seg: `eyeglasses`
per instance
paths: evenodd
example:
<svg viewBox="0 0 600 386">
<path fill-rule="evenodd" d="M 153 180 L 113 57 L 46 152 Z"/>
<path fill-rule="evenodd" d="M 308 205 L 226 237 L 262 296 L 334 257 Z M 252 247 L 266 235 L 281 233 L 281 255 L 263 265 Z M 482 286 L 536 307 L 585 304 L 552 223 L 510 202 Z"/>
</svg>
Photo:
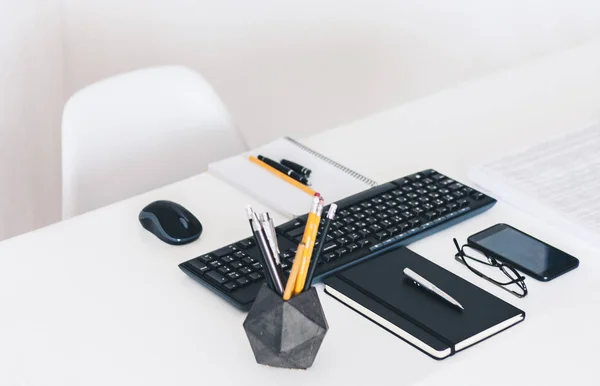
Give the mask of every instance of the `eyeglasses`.
<svg viewBox="0 0 600 386">
<path fill-rule="evenodd" d="M 505 290 L 520 298 L 526 296 L 528 292 L 525 282 L 525 277 L 519 274 L 513 267 L 497 261 L 494 257 L 490 256 L 477 248 L 467 244 L 460 247 L 456 239 L 453 240 L 458 252 L 455 255 L 455 259 L 463 264 L 470 270 L 477 275 L 499 286 Z M 510 279 L 507 282 L 506 278 Z"/>
</svg>

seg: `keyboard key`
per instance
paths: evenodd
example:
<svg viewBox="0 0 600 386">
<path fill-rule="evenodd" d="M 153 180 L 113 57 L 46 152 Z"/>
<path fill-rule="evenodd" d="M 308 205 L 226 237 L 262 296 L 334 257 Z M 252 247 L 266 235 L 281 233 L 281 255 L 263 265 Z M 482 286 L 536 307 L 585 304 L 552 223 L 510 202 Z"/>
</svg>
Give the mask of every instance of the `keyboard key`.
<svg viewBox="0 0 600 386">
<path fill-rule="evenodd" d="M 401 204 L 407 201 L 408 199 L 406 197 L 400 196 L 401 197 L 397 197 L 396 200 L 399 203 L 397 204 Z"/>
<path fill-rule="evenodd" d="M 355 223 L 355 227 L 358 229 L 361 229 L 367 227 L 368 224 L 367 223 L 362 221 L 359 221 Z"/>
<path fill-rule="evenodd" d="M 468 206 L 468 201 L 465 199 L 461 199 L 457 201 L 456 202 L 460 208 L 467 206 Z"/>
<path fill-rule="evenodd" d="M 437 190 L 437 186 L 434 184 L 429 184 L 431 185 L 427 185 L 426 188 L 430 191 L 435 191 Z"/>
<path fill-rule="evenodd" d="M 303 227 L 298 227 L 287 232 L 286 235 L 291 238 L 295 238 L 295 237 L 303 235 L 305 228 Z"/>
<path fill-rule="evenodd" d="M 218 273 L 214 271 L 208 271 L 205 276 L 209 277 L 212 280 L 218 284 L 223 284 L 227 282 L 227 280 L 225 277 Z"/>
<path fill-rule="evenodd" d="M 444 201 L 440 200 L 441 199 L 436 199 L 432 201 L 433 205 L 437 206 L 444 205 Z"/>
<path fill-rule="evenodd" d="M 447 202 L 453 201 L 455 198 L 455 197 L 449 194 L 445 195 L 442 198 Z"/>
<path fill-rule="evenodd" d="M 444 195 L 448 194 L 451 192 L 448 189 L 444 188 L 440 189 L 438 191 L 439 194 Z"/>
<path fill-rule="evenodd" d="M 424 216 L 427 220 L 431 220 L 437 217 L 439 215 L 435 212 L 427 212 Z"/>
<path fill-rule="evenodd" d="M 419 202 L 417 201 L 412 200 L 408 202 L 408 205 L 412 207 L 416 207 L 419 206 Z"/>
<path fill-rule="evenodd" d="M 227 278 L 230 280 L 234 280 L 240 277 L 240 274 L 237 272 L 230 272 L 227 274 Z"/>
<path fill-rule="evenodd" d="M 392 216 L 397 214 L 398 212 L 399 214 L 398 210 L 394 209 L 389 209 L 385 212 L 389 215 Z"/>
<path fill-rule="evenodd" d="M 344 237 L 339 237 L 336 241 L 337 244 L 341 246 L 349 243 L 351 241 Z"/>
<path fill-rule="evenodd" d="M 457 204 L 453 202 L 446 204 L 446 209 L 447 207 L 449 211 L 452 211 L 458 207 L 458 204 Z"/>
<path fill-rule="evenodd" d="M 421 222 L 419 219 L 413 219 L 409 221 L 409 226 L 410 224 L 411 228 L 418 226 L 422 223 Z"/>
<path fill-rule="evenodd" d="M 397 197 L 398 196 L 400 196 L 404 193 L 400 190 L 398 189 L 394 189 L 396 190 L 391 191 L 392 194 Z"/>
<path fill-rule="evenodd" d="M 432 192 L 427 195 L 432 199 L 434 199 L 439 198 L 440 194 L 436 192 Z"/>
<path fill-rule="evenodd" d="M 412 226 L 408 223 L 401 223 L 397 225 L 398 233 L 402 233 L 410 228 Z"/>
<path fill-rule="evenodd" d="M 232 256 L 234 255 L 229 255 L 220 259 L 221 262 L 225 264 L 228 264 L 234 261 L 236 259 Z"/>
<path fill-rule="evenodd" d="M 343 230 L 346 234 L 351 233 L 357 230 L 356 229 L 354 226 L 349 225 L 345 227 L 344 226 Z"/>
<path fill-rule="evenodd" d="M 241 260 L 244 264 L 249 265 L 253 264 L 256 260 L 255 260 L 248 256 L 245 257 L 241 259 L 243 260 Z"/>
<path fill-rule="evenodd" d="M 349 211 L 345 209 L 338 212 L 337 213 L 336 217 L 341 218 L 348 216 L 351 214 Z"/>
<path fill-rule="evenodd" d="M 342 220 L 342 221 L 344 224 L 351 225 L 355 223 L 356 222 L 356 218 L 355 220 L 354 216 L 349 216 L 343 219 Z"/>
<path fill-rule="evenodd" d="M 340 230 L 336 230 L 332 232 L 332 235 L 336 238 L 338 238 L 344 235 L 344 232 Z"/>
<path fill-rule="evenodd" d="M 424 195 L 428 193 L 428 191 L 426 189 L 422 188 L 418 189 L 417 188 L 416 192 L 421 195 Z"/>
<path fill-rule="evenodd" d="M 349 240 L 355 241 L 361 237 L 358 233 L 354 232 L 347 235 L 347 236 Z"/>
<path fill-rule="evenodd" d="M 375 234 L 376 238 L 379 238 L 377 239 L 382 240 L 386 239 L 390 236 L 389 232 L 385 231 L 383 231 Z"/>
<path fill-rule="evenodd" d="M 373 206 L 374 205 L 370 202 L 366 201 L 367 202 L 364 202 L 360 204 L 363 208 L 367 209 Z"/>
<path fill-rule="evenodd" d="M 238 286 L 242 287 L 250 283 L 250 280 L 248 278 L 244 277 L 239 277 L 241 278 L 236 279 L 236 281 L 235 281 Z"/>
<path fill-rule="evenodd" d="M 416 215 L 420 215 L 424 212 L 426 211 L 422 208 L 420 207 L 416 207 L 412 209 L 415 214 L 416 212 Z"/>
<path fill-rule="evenodd" d="M 479 192 L 473 192 L 471 195 L 471 197 L 475 200 L 480 200 L 484 198 L 485 196 L 485 195 Z"/>
<path fill-rule="evenodd" d="M 262 269 L 262 265 L 261 263 L 257 261 L 257 262 L 254 263 L 250 266 L 255 270 L 260 270 Z"/>
<path fill-rule="evenodd" d="M 371 224 L 373 223 L 377 223 L 379 221 L 374 217 L 368 217 L 364 220 L 367 222 Z"/>
<path fill-rule="evenodd" d="M 224 289 L 225 287 L 228 291 L 232 291 L 237 288 L 238 288 L 238 285 L 232 282 L 229 282 L 224 284 Z"/>
<path fill-rule="evenodd" d="M 244 265 L 241 261 L 233 261 L 229 266 L 233 269 L 239 269 L 245 266 Z"/>
<path fill-rule="evenodd" d="M 461 198 L 465 196 L 465 195 L 466 194 L 461 191 L 456 191 L 452 194 L 457 198 Z"/>
<path fill-rule="evenodd" d="M 463 186 L 463 185 L 459 183 L 455 183 L 448 186 L 446 187 L 451 191 L 455 191 L 462 188 Z"/>
<path fill-rule="evenodd" d="M 401 189 L 405 192 L 410 192 L 414 189 L 410 186 L 405 186 Z"/>
<path fill-rule="evenodd" d="M 251 268 L 247 267 L 241 267 L 238 272 L 243 275 L 247 275 L 253 272 L 253 270 Z"/>
<path fill-rule="evenodd" d="M 323 257 L 326 262 L 330 262 L 336 259 L 338 256 L 335 252 L 331 252 L 324 255 Z"/>
<path fill-rule="evenodd" d="M 381 221 L 388 218 L 389 217 L 388 214 L 384 213 L 378 213 L 375 217 L 379 219 L 379 221 Z"/>
<path fill-rule="evenodd" d="M 368 240 L 366 239 L 362 239 L 357 242 L 357 244 L 361 247 L 359 248 L 363 248 L 370 245 L 372 243 Z"/>
<path fill-rule="evenodd" d="M 399 233 L 400 229 L 398 226 L 395 226 L 388 228 L 386 231 L 392 236 L 398 233 Z"/>
<path fill-rule="evenodd" d="M 468 194 L 472 192 L 473 190 L 472 188 L 468 187 L 463 187 L 462 190 L 463 193 Z"/>
<path fill-rule="evenodd" d="M 448 209 L 444 206 L 442 206 L 440 207 L 436 210 L 438 214 L 438 215 L 442 216 L 448 212 Z"/>
<path fill-rule="evenodd" d="M 229 246 L 224 247 L 212 252 L 215 256 L 219 258 L 235 252 L 238 251 L 238 248 L 233 245 L 229 245 Z"/>
<path fill-rule="evenodd" d="M 406 196 L 408 199 L 415 199 L 419 197 L 419 195 L 415 193 L 407 193 Z"/>
<path fill-rule="evenodd" d="M 347 249 L 351 252 L 359 248 L 358 244 L 355 243 L 351 243 L 346 246 Z"/>
<path fill-rule="evenodd" d="M 230 268 L 227 266 L 222 266 L 217 269 L 217 272 L 221 273 L 223 275 L 227 275 L 230 271 L 231 273 L 231 268 Z"/>
<path fill-rule="evenodd" d="M 415 216 L 414 215 L 411 211 L 406 211 L 401 213 L 403 217 L 409 219 Z"/>
<path fill-rule="evenodd" d="M 247 239 L 239 242 L 238 244 L 241 249 L 246 249 L 254 245 L 254 240 L 252 239 Z"/>
<path fill-rule="evenodd" d="M 361 211 L 363 209 L 360 206 L 356 205 L 349 208 L 349 209 L 352 213 L 356 213 Z"/>
<path fill-rule="evenodd" d="M 387 193 L 382 195 L 381 194 L 381 199 L 386 200 L 386 201 L 391 199 L 393 198 L 392 195 L 391 195 Z"/>
<path fill-rule="evenodd" d="M 208 263 L 214 260 L 216 258 L 211 254 L 206 254 L 199 257 L 197 258 L 206 263 Z"/>
<path fill-rule="evenodd" d="M 281 225 L 277 227 L 277 231 L 283 234 L 293 229 L 300 227 L 304 224 L 304 222 L 298 219 L 296 219 Z"/>
<path fill-rule="evenodd" d="M 392 225 L 392 222 L 391 221 L 387 219 L 383 219 L 380 223 L 381 226 L 384 227 L 388 227 Z"/>
<path fill-rule="evenodd" d="M 338 257 L 343 255 L 349 252 L 349 250 L 347 248 L 343 247 L 336 250 L 335 251 Z"/>
<path fill-rule="evenodd" d="M 339 246 L 334 242 L 329 242 L 331 243 L 326 243 L 323 247 L 323 253 L 329 252 L 337 248 Z"/>
<path fill-rule="evenodd" d="M 210 268 L 210 267 L 203 262 L 198 258 L 191 260 L 187 263 L 190 265 L 196 270 L 200 272 L 200 273 L 204 273 L 211 269 Z"/>
<path fill-rule="evenodd" d="M 214 269 L 216 269 L 222 266 L 222 263 L 219 261 L 216 260 L 209 263 L 209 265 Z"/>
<path fill-rule="evenodd" d="M 370 200 L 373 204 L 377 205 L 382 203 L 383 202 L 382 198 L 378 197 L 376 197 Z"/>
<path fill-rule="evenodd" d="M 254 272 L 250 274 L 249 273 L 248 278 L 254 281 L 256 281 L 262 279 L 263 275 L 261 273 L 257 272 Z"/>
<path fill-rule="evenodd" d="M 363 237 L 367 237 L 371 233 L 368 229 L 364 228 L 366 229 L 362 229 L 357 232 Z"/>
<path fill-rule="evenodd" d="M 233 255 L 235 258 L 240 259 L 246 256 L 246 254 L 245 253 L 241 251 L 238 251 L 233 254 Z"/>
<path fill-rule="evenodd" d="M 373 232 L 378 232 L 383 228 L 379 225 L 377 224 L 373 224 L 369 226 L 368 229 Z"/>
<path fill-rule="evenodd" d="M 368 209 L 364 211 L 364 214 L 368 216 L 372 216 L 376 214 L 378 212 L 374 209 Z"/>
<path fill-rule="evenodd" d="M 382 212 L 380 211 L 385 211 L 387 208 L 384 204 L 380 204 L 375 207 L 378 211 Z"/>
</svg>

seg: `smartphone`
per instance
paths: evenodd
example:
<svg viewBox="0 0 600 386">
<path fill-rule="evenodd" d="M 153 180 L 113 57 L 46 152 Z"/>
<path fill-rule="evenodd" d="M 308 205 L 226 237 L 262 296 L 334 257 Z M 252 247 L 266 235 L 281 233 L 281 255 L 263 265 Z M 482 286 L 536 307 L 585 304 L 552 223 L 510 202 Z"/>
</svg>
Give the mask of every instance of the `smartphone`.
<svg viewBox="0 0 600 386">
<path fill-rule="evenodd" d="M 468 238 L 468 244 L 478 249 L 528 275 L 540 281 L 549 281 L 579 266 L 578 259 L 513 227 L 506 224 L 498 224 L 473 235 Z"/>
</svg>

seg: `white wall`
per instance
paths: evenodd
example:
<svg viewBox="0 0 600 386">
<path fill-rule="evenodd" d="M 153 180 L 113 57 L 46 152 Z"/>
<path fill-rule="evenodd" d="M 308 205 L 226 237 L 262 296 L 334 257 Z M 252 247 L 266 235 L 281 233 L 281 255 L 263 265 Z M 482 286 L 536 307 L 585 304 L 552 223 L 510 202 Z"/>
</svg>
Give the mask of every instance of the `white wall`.
<svg viewBox="0 0 600 386">
<path fill-rule="evenodd" d="M 60 212 L 60 139 L 58 130 L 63 92 L 64 79 L 59 0 L 0 0 L 0 239 L 5 238 L 56 221 Z"/>
<path fill-rule="evenodd" d="M 68 69 L 67 91 L 72 92 L 88 83 L 117 72 L 153 64 L 175 63 L 188 65 L 204 74 L 222 96 L 251 145 L 255 145 L 286 132 L 293 135 L 305 134 L 331 127 L 456 84 L 462 81 L 548 52 L 575 44 L 600 33 L 600 2 L 592 0 L 427 0 L 106 0 L 66 0 Z"/>
<path fill-rule="evenodd" d="M 571 45 L 600 34 L 600 2 L 593 0 L 319 0 L 0 0 L 0 239 L 59 220 L 60 208 L 60 114 L 65 97 L 90 83 L 122 71 L 158 64 L 184 64 L 204 74 L 224 100 L 252 146 L 283 134 L 304 135 L 322 130 L 457 84 L 465 80 Z M 61 38 L 61 5 L 62 9 L 64 42 Z"/>
</svg>

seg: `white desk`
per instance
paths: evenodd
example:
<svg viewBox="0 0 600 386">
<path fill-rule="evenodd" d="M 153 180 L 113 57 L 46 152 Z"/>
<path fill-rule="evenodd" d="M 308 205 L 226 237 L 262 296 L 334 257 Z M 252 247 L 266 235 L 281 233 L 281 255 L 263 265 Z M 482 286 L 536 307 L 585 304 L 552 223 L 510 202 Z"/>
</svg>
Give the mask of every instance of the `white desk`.
<svg viewBox="0 0 600 386">
<path fill-rule="evenodd" d="M 247 203 L 262 207 L 209 175 L 201 175 L 46 228 L 0 243 L 0 385 L 179 385 L 232 384 L 291 385 L 323 384 L 464 385 L 563 384 L 575 380 L 582 384 L 596 384 L 594 352 L 599 345 L 600 260 L 594 250 L 501 203 L 484 214 L 412 245 L 412 249 L 527 311 L 525 322 L 444 361 L 435 361 L 320 292 L 330 328 L 313 367 L 307 371 L 293 371 L 257 366 L 241 325 L 246 316 L 179 271 L 177 264 L 247 235 L 248 227 L 243 208 Z M 485 155 L 498 154 L 583 125 L 600 112 L 600 41 L 528 65 L 467 84 L 305 140 L 308 145 L 381 182 L 430 166 L 466 182 L 466 164 Z M 528 279 L 529 297 L 520 300 L 471 274 L 453 259 L 452 237 L 463 239 L 474 232 L 501 221 L 510 223 L 580 257 L 580 268 L 548 284 Z M 163 198 L 179 202 L 196 214 L 206 228 L 199 241 L 179 248 L 163 244 L 139 225 L 136 215 L 147 202 Z"/>
</svg>

